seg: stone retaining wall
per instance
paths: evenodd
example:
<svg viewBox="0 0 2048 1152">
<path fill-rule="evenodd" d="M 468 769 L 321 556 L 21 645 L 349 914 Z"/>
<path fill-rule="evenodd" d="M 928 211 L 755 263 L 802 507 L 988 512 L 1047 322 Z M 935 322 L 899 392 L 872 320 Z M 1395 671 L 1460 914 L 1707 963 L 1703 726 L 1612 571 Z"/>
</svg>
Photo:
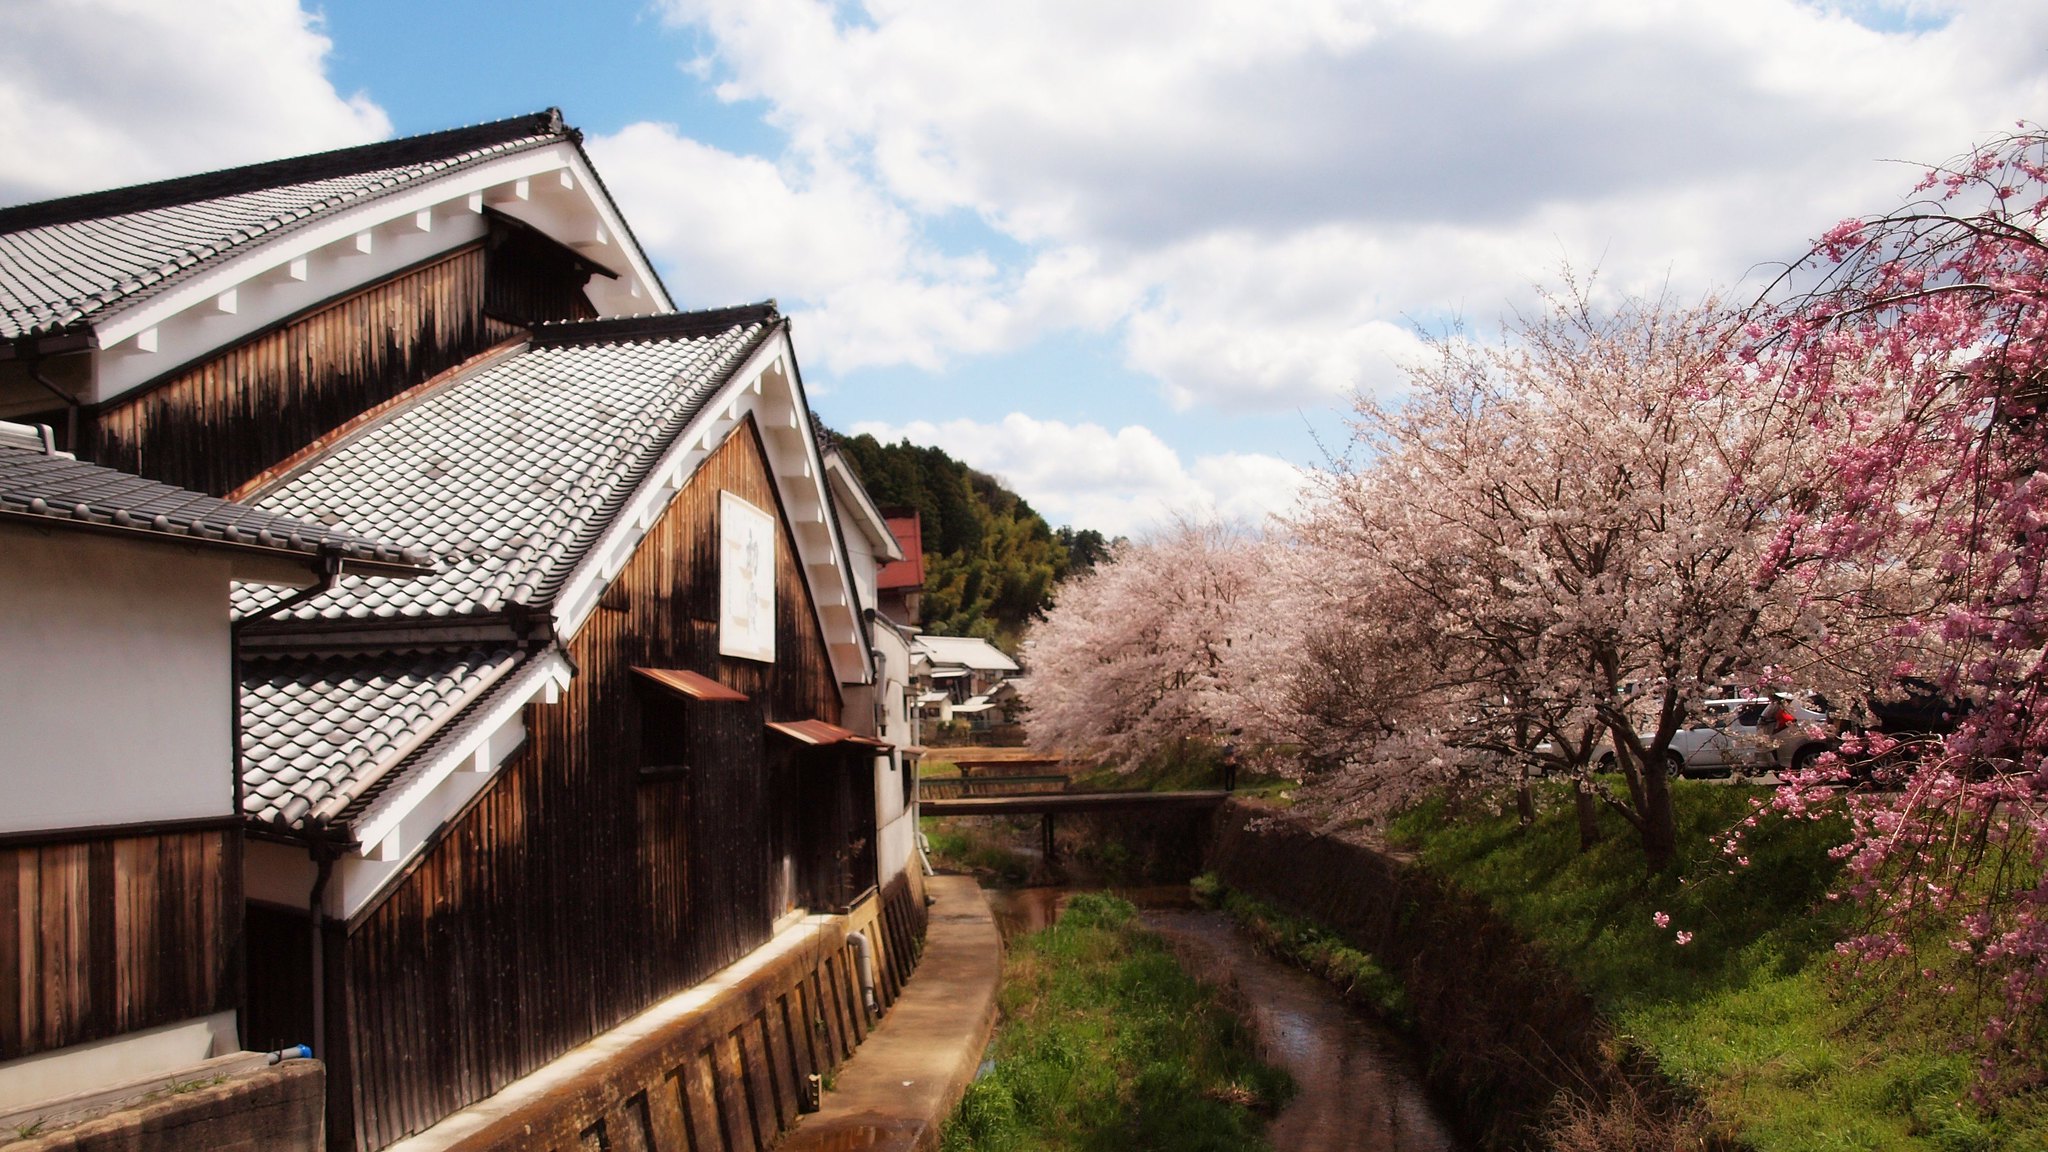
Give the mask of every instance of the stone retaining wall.
<svg viewBox="0 0 2048 1152">
<path fill-rule="evenodd" d="M 1330 928 L 1404 982 L 1432 1089 L 1483 1149 L 1539 1147 L 1569 1101 L 1583 1114 L 1626 1111 L 1652 1125 L 1676 1130 L 1683 1107 L 1647 1057 L 1619 1046 L 1587 996 L 1562 972 L 1483 904 L 1392 855 L 1361 844 L 1315 833 L 1302 823 L 1235 800 L 1220 812 L 1210 865 L 1224 882 Z"/>
</svg>

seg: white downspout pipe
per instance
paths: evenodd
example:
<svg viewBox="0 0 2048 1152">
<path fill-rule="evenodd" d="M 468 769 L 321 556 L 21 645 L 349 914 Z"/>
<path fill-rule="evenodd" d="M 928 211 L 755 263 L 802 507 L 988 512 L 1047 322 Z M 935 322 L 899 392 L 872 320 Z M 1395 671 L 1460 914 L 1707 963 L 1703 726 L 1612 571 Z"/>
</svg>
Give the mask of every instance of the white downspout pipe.
<svg viewBox="0 0 2048 1152">
<path fill-rule="evenodd" d="M 852 932 L 846 938 L 856 952 L 856 967 L 865 1007 L 872 1017 L 879 1018 L 880 1010 L 875 990 L 874 968 L 871 943 L 862 932 Z"/>
</svg>

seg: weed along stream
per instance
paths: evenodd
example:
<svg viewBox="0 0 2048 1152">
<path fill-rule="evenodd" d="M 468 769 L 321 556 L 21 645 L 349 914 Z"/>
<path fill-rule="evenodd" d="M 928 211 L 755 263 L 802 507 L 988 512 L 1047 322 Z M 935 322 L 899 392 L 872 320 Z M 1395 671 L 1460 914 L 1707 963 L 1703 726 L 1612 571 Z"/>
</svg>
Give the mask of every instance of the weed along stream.
<svg viewBox="0 0 2048 1152">
<path fill-rule="evenodd" d="M 1347 1006 L 1330 985 L 1262 952 L 1221 912 L 1197 908 L 1185 887 L 1136 888 L 1105 894 L 1044 887 L 987 891 L 1006 945 L 1004 1023 L 990 1054 L 988 1073 L 968 1095 L 947 1134 L 948 1150 L 1030 1148 L 1278 1149 L 1284 1152 L 1450 1152 L 1460 1147 L 1424 1092 L 1406 1049 L 1390 1031 Z"/>
</svg>

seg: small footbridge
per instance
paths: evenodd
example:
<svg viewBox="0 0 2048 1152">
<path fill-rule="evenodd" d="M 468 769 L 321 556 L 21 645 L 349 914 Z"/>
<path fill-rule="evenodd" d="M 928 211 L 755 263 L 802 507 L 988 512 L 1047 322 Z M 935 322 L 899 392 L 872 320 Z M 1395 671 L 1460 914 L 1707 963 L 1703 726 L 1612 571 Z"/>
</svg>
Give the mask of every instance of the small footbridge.
<svg viewBox="0 0 2048 1152">
<path fill-rule="evenodd" d="M 1059 757 L 1027 755 L 1020 750 L 948 749 L 962 773 L 957 777 L 928 777 L 919 781 L 920 815 L 935 817 L 966 816 L 1040 816 L 1042 846 L 1048 861 L 1055 857 L 1054 829 L 1056 817 L 1062 814 L 1103 813 L 1145 813 L 1218 809 L 1233 793 L 1224 789 L 1169 791 L 1070 791 L 1073 765 Z"/>
</svg>

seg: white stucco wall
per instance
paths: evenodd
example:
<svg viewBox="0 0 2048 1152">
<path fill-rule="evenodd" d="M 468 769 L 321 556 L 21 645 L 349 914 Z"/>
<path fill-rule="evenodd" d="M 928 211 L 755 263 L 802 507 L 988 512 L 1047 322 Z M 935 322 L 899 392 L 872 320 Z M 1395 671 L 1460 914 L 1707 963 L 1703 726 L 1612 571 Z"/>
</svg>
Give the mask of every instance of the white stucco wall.
<svg viewBox="0 0 2048 1152">
<path fill-rule="evenodd" d="M 843 534 L 849 555 L 851 571 L 859 606 L 864 609 L 876 607 L 876 581 L 879 568 L 884 562 L 877 557 L 872 543 L 864 533 L 849 526 Z"/>
<path fill-rule="evenodd" d="M 79 532 L 0 525 L 0 761 L 0 833 L 231 815 L 233 810 L 229 588 L 231 561 L 221 554 L 155 544 L 138 544 Z"/>
<path fill-rule="evenodd" d="M 912 672 L 912 653 L 909 641 L 899 631 L 878 622 L 871 629 L 873 649 L 882 657 L 879 691 L 883 706 L 883 726 L 880 736 L 901 747 L 915 745 L 920 741 L 911 723 L 907 700 Z"/>
<path fill-rule="evenodd" d="M 909 866 L 914 854 L 916 826 L 915 811 L 904 804 L 905 773 L 915 772 L 915 764 L 904 760 L 898 752 L 877 761 L 878 866 L 884 880 Z M 876 689 L 883 707 L 884 725 L 880 735 L 900 748 L 914 743 L 914 735 L 907 719 L 904 696 L 910 673 L 911 654 L 908 641 L 892 628 L 878 623 L 870 629 L 874 650 L 882 657 Z"/>
</svg>

